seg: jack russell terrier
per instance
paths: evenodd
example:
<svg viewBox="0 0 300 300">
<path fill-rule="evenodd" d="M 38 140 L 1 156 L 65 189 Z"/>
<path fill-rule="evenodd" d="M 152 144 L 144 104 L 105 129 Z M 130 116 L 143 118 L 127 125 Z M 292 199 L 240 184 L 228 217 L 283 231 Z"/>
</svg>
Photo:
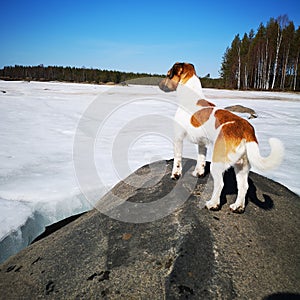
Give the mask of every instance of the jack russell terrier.
<svg viewBox="0 0 300 300">
<path fill-rule="evenodd" d="M 175 63 L 172 68 L 168 71 L 166 78 L 161 81 L 159 85 L 160 89 L 166 92 L 177 91 L 179 105 L 175 117 L 174 162 L 171 179 L 178 179 L 182 173 L 182 158 L 183 138 L 188 137 L 192 143 L 198 144 L 198 152 L 197 163 L 192 175 L 196 177 L 200 177 L 204 175 L 206 159 L 207 146 L 213 143 L 213 148 L 212 161 L 210 167 L 210 173 L 213 177 L 214 185 L 213 194 L 211 200 L 206 202 L 206 208 L 212 210 L 216 210 L 220 209 L 220 196 L 224 185 L 223 178 L 224 172 L 233 165 L 236 176 L 238 192 L 236 202 L 230 205 L 230 209 L 234 212 L 243 213 L 245 208 L 245 198 L 248 188 L 248 176 L 251 165 L 261 170 L 268 170 L 279 166 L 283 158 L 284 148 L 280 140 L 273 138 L 269 139 L 271 150 L 269 157 L 262 157 L 260 154 L 257 140 L 254 129 L 250 123 L 244 119 L 224 109 L 217 108 L 214 104 L 206 100 L 202 92 L 201 82 L 197 76 L 193 65 L 188 63 Z"/>
</svg>

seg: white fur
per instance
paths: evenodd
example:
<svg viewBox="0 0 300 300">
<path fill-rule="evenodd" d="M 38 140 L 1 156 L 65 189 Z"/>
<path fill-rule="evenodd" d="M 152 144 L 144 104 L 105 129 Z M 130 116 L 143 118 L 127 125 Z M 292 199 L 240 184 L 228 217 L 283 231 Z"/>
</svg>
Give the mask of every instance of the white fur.
<svg viewBox="0 0 300 300">
<path fill-rule="evenodd" d="M 251 165 L 257 169 L 265 171 L 273 169 L 279 166 L 279 165 L 283 158 L 284 154 L 284 147 L 282 143 L 279 139 L 275 138 L 271 138 L 270 137 L 269 142 L 271 149 L 271 153 L 266 157 L 262 157 L 259 152 L 259 149 L 257 143 L 251 142 L 253 143 L 247 143 L 246 145 L 247 151 L 247 155 Z"/>
</svg>

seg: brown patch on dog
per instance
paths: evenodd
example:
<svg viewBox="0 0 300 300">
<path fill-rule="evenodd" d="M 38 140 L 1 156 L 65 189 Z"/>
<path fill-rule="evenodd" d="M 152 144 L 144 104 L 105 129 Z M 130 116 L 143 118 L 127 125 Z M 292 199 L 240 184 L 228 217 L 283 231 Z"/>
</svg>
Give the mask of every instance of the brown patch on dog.
<svg viewBox="0 0 300 300">
<path fill-rule="evenodd" d="M 197 106 L 208 107 L 215 107 L 215 104 L 212 103 L 204 99 L 201 99 L 197 101 Z"/>
<path fill-rule="evenodd" d="M 196 75 L 195 69 L 193 65 L 192 64 L 184 63 L 183 64 L 183 69 L 181 75 L 180 82 L 183 84 L 185 84 L 189 79 L 195 75 Z"/>
<path fill-rule="evenodd" d="M 167 76 L 170 80 L 171 79 L 175 76 L 180 77 L 181 73 L 182 75 L 184 63 L 180 63 L 178 62 L 176 63 L 172 66 L 172 68 L 167 72 Z"/>
<path fill-rule="evenodd" d="M 254 142 L 258 143 L 257 138 L 256 140 L 255 132 L 253 127 L 249 122 L 242 118 L 226 110 L 221 109 L 217 110 L 216 110 L 214 115 L 215 115 L 216 120 L 215 122 L 215 126 L 216 130 L 219 126 L 226 124 L 223 126 L 222 131 L 226 132 L 226 135 L 232 139 L 236 138 L 241 139 L 245 138 L 244 139 L 248 142 Z"/>
<path fill-rule="evenodd" d="M 220 132 L 216 140 L 214 147 L 213 156 L 212 160 L 215 162 L 229 162 L 228 153 L 235 153 L 237 148 L 241 143 L 243 139 L 247 142 L 254 142 L 258 143 L 256 138 L 254 129 L 252 125 L 244 119 L 240 117 L 235 115 L 228 111 L 219 109 L 214 113 L 216 120 L 215 125 L 216 129 L 222 125 Z"/>
<path fill-rule="evenodd" d="M 226 136 L 221 130 L 215 142 L 213 152 L 212 161 L 215 162 L 224 162 L 222 163 L 228 162 L 228 153 L 236 147 L 238 145 L 234 145 L 230 140 L 226 140 Z"/>
<path fill-rule="evenodd" d="M 200 110 L 193 114 L 190 120 L 191 124 L 195 127 L 199 127 L 203 125 L 209 118 L 213 110 L 213 107 L 208 107 Z"/>
</svg>

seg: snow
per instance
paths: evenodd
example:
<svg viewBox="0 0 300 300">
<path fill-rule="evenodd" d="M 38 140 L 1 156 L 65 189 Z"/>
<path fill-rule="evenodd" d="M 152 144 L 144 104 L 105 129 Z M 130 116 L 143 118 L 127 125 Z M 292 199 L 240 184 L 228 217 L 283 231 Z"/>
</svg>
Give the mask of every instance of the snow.
<svg viewBox="0 0 300 300">
<path fill-rule="evenodd" d="M 172 119 L 177 107 L 175 93 L 164 93 L 154 86 L 103 86 L 87 84 L 26 82 L 8 82 L 0 81 L 0 167 L 0 262 L 26 246 L 43 231 L 46 226 L 69 216 L 91 209 L 96 201 L 114 185 L 119 181 L 141 166 L 160 159 L 170 159 L 173 155 L 172 143 L 173 129 Z M 300 95 L 295 93 L 235 91 L 204 89 L 205 97 L 221 107 L 238 104 L 253 108 L 256 112 L 259 118 L 250 120 L 256 130 L 262 154 L 266 156 L 269 152 L 268 137 L 279 137 L 283 142 L 286 149 L 285 158 L 280 169 L 262 174 L 281 183 L 300 195 L 300 185 L 297 179 L 299 174 L 300 162 L 297 154 L 300 146 Z M 184 146 L 184 156 L 196 158 L 196 146 L 185 141 Z"/>
</svg>

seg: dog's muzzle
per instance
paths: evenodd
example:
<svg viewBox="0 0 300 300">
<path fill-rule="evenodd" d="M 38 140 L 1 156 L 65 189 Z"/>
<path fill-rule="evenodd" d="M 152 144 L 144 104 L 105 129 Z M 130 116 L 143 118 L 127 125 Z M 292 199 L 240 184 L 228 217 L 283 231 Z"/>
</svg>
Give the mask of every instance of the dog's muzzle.
<svg viewBox="0 0 300 300">
<path fill-rule="evenodd" d="M 162 82 L 159 83 L 159 87 L 162 91 L 167 92 L 171 92 L 176 90 L 177 86 L 177 84 L 170 79 L 168 78 L 166 78 L 160 81 Z"/>
<path fill-rule="evenodd" d="M 166 92 L 170 92 L 170 90 L 167 85 L 167 80 L 166 78 L 162 80 L 161 80 L 159 84 L 159 88 L 163 91 Z"/>
</svg>

